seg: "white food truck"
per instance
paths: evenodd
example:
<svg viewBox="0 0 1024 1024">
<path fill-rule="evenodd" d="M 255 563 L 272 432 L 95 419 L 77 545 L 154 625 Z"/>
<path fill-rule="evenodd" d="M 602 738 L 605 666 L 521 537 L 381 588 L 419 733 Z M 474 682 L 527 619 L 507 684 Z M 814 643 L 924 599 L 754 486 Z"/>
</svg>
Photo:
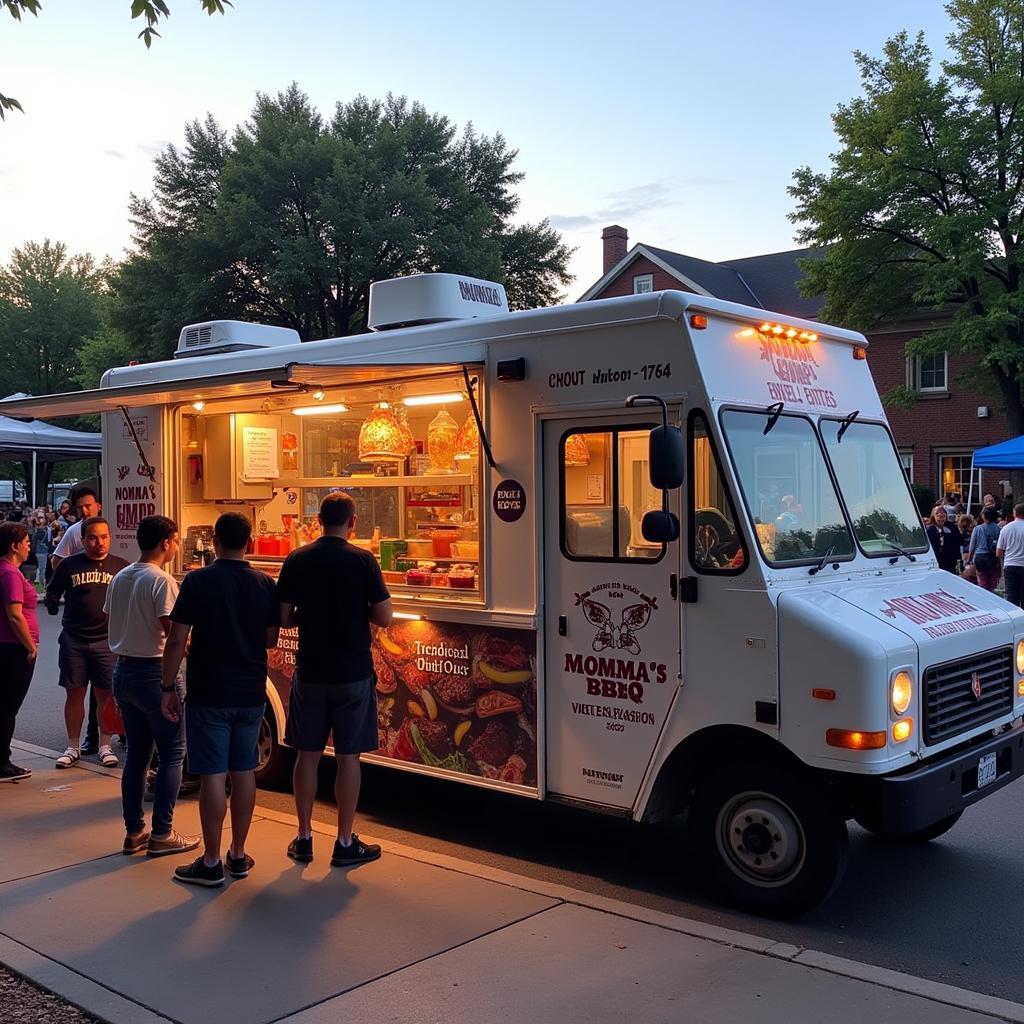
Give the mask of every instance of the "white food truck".
<svg viewBox="0 0 1024 1024">
<path fill-rule="evenodd" d="M 454 275 L 423 275 L 374 285 L 368 335 L 302 343 L 293 330 L 223 320 L 186 327 L 173 360 L 111 369 L 96 390 L 2 403 L 8 416 L 103 412 L 103 501 L 117 553 L 134 558 L 136 524 L 149 513 L 174 517 L 183 540 L 176 575 L 205 563 L 216 516 L 240 509 L 255 522 L 252 564 L 272 575 L 293 547 L 316 540 L 318 503 L 331 490 L 345 489 L 358 503 L 356 542 L 377 553 L 399 617 L 374 638 L 381 748 L 365 760 L 649 822 L 686 814 L 693 852 L 727 899 L 759 913 L 794 914 L 823 899 L 842 877 L 850 818 L 876 833 L 926 840 L 948 831 L 967 807 L 1017 778 L 1024 766 L 1024 612 L 936 566 L 868 368 L 866 340 L 859 334 L 675 290 L 509 314 L 502 286 Z M 290 635 L 271 653 L 260 773 L 268 781 L 288 770 L 281 739 L 297 641 Z"/>
</svg>

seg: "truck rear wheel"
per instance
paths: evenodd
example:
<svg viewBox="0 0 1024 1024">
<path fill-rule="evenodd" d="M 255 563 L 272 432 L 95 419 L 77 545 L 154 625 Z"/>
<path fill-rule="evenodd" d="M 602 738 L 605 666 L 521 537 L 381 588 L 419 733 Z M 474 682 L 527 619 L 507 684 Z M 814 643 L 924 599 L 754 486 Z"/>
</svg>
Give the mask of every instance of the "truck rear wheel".
<svg viewBox="0 0 1024 1024">
<path fill-rule="evenodd" d="M 840 882 L 847 861 L 848 835 L 844 819 L 828 807 L 828 795 L 784 766 L 739 763 L 722 769 L 699 788 L 690 812 L 694 844 L 710 877 L 728 901 L 746 910 L 767 916 L 790 917 L 812 908 L 829 895 Z"/>
<path fill-rule="evenodd" d="M 261 723 L 257 739 L 258 759 L 255 775 L 257 785 L 266 788 L 280 787 L 290 779 L 292 764 L 289 750 L 280 744 L 277 734 L 276 720 L 272 706 L 268 700 Z"/>
</svg>

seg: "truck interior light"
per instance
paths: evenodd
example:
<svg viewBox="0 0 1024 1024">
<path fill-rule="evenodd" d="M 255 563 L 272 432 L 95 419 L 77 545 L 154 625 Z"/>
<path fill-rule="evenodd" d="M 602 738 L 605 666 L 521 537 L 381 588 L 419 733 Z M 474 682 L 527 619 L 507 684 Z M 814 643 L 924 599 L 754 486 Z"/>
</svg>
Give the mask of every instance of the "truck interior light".
<svg viewBox="0 0 1024 1024">
<path fill-rule="evenodd" d="M 197 412 L 201 412 L 205 407 L 205 401 L 198 400 L 191 403 L 193 409 Z"/>
<path fill-rule="evenodd" d="M 912 719 L 906 718 L 894 723 L 892 731 L 894 742 L 899 743 L 908 739 L 911 735 L 913 726 Z"/>
<path fill-rule="evenodd" d="M 399 611 L 395 611 L 392 618 L 404 620 L 419 621 L 424 618 L 421 614 Z"/>
<path fill-rule="evenodd" d="M 1024 675 L 1024 639 L 1017 640 L 1015 657 L 1016 665 L 1018 674 Z"/>
<path fill-rule="evenodd" d="M 407 406 L 420 406 L 443 405 L 459 402 L 463 400 L 463 395 L 460 393 L 444 393 L 440 394 L 431 394 L 410 396 L 403 398 L 403 404 Z"/>
<path fill-rule="evenodd" d="M 342 403 L 333 404 L 297 407 L 291 411 L 297 416 L 318 415 L 324 415 L 342 413 L 349 411 L 347 406 Z"/>
<path fill-rule="evenodd" d="M 826 733 L 826 742 L 830 746 L 856 750 L 883 749 L 886 745 L 887 739 L 887 733 L 883 731 L 868 732 L 855 730 L 829 729 Z"/>
<path fill-rule="evenodd" d="M 698 330 L 705 330 L 708 326 L 708 319 L 706 315 L 697 313 L 695 313 L 690 316 L 689 320 L 691 328 Z"/>
<path fill-rule="evenodd" d="M 322 402 L 325 397 L 325 392 L 322 390 L 316 390 L 311 393 L 311 397 L 318 402 Z"/>
<path fill-rule="evenodd" d="M 813 698 L 818 700 L 833 701 L 836 699 L 836 694 L 833 689 L 821 688 L 814 688 L 811 692 Z"/>
<path fill-rule="evenodd" d="M 867 359 L 866 349 L 856 345 L 853 349 L 853 359 L 859 361 L 863 361 Z"/>
<path fill-rule="evenodd" d="M 913 684 L 911 674 L 904 669 L 894 673 L 891 682 L 891 702 L 894 712 L 898 715 L 904 714 L 909 707 L 912 697 Z"/>
</svg>

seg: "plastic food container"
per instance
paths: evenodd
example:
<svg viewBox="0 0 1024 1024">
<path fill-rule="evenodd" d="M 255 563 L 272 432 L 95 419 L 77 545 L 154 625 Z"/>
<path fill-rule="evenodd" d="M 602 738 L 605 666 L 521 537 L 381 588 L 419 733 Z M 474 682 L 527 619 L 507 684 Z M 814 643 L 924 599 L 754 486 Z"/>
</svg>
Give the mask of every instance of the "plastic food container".
<svg viewBox="0 0 1024 1024">
<path fill-rule="evenodd" d="M 474 589 L 476 585 L 476 575 L 471 569 L 463 568 L 453 568 L 448 574 L 448 587 L 455 589 Z"/>
<path fill-rule="evenodd" d="M 441 528 L 432 530 L 431 535 L 431 540 L 433 548 L 433 556 L 440 558 L 452 558 L 452 542 L 457 541 L 460 535 L 458 529 L 448 529 Z"/>
<path fill-rule="evenodd" d="M 452 557 L 474 561 L 478 560 L 479 554 L 479 542 L 476 540 L 463 540 L 452 543 L 451 547 L 452 553 Z"/>
<path fill-rule="evenodd" d="M 434 549 L 432 540 L 428 539 L 411 539 L 406 542 L 406 553 L 409 558 L 428 558 L 434 555 Z"/>
<path fill-rule="evenodd" d="M 429 570 L 416 568 L 408 570 L 405 575 L 405 581 L 408 586 L 431 586 L 433 573 Z"/>
</svg>

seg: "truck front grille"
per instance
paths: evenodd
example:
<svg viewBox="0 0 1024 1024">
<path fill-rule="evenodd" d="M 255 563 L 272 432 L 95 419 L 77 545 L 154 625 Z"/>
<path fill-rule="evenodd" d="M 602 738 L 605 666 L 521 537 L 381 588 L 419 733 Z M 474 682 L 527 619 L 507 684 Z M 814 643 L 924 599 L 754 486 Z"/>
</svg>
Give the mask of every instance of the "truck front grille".
<svg viewBox="0 0 1024 1024">
<path fill-rule="evenodd" d="M 925 704 L 924 739 L 926 744 L 933 744 L 996 718 L 1013 707 L 1012 648 L 1006 647 L 928 668 L 923 676 L 923 692 Z M 980 696 L 975 692 L 980 685 Z"/>
</svg>

